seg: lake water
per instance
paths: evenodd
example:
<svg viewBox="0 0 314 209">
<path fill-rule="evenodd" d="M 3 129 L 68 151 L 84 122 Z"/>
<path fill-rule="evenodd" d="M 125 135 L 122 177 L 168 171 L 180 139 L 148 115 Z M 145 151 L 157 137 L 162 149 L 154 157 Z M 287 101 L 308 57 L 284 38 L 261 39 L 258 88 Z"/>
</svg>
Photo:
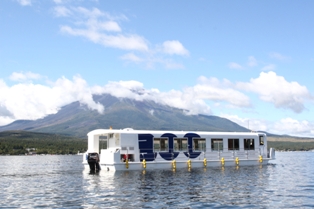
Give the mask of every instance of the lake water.
<svg viewBox="0 0 314 209">
<path fill-rule="evenodd" d="M 0 208 L 138 208 L 223 208 L 227 207 L 240 208 L 290 208 L 294 207 L 303 208 L 314 208 L 314 152 L 277 152 L 275 161 L 266 166 L 246 167 L 236 167 L 197 169 L 183 169 L 175 171 L 170 170 L 146 171 L 107 172 L 103 170 L 96 174 L 90 174 L 88 170 L 84 170 L 81 162 L 83 156 L 0 156 L 0 183 L 1 187 L 0 194 Z"/>
</svg>

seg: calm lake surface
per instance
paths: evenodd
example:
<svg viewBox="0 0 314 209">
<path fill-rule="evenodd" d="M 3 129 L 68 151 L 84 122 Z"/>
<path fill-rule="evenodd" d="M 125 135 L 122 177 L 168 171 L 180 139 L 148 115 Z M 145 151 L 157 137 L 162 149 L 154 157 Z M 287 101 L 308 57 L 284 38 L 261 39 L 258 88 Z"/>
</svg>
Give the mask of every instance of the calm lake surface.
<svg viewBox="0 0 314 209">
<path fill-rule="evenodd" d="M 0 208 L 224 208 L 228 207 L 239 208 L 291 208 L 295 207 L 302 208 L 314 208 L 314 152 L 277 152 L 275 161 L 268 165 L 259 167 L 242 167 L 195 169 L 183 169 L 175 171 L 169 170 L 145 171 L 108 172 L 103 170 L 96 174 L 90 174 L 88 170 L 84 170 L 82 164 L 82 156 L 0 156 L 0 183 L 1 187 L 0 194 Z"/>
</svg>

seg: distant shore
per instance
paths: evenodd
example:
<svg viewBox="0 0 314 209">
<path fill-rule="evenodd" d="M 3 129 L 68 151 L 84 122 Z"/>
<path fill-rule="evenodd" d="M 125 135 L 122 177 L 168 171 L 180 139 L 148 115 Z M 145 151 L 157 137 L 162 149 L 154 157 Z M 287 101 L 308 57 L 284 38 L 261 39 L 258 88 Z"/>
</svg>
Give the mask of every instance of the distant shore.
<svg viewBox="0 0 314 209">
<path fill-rule="evenodd" d="M 312 138 L 291 137 L 273 137 L 269 136 L 271 137 L 267 137 L 268 143 L 268 147 L 272 147 L 276 149 L 278 151 L 310 151 L 314 150 L 314 139 Z"/>
<path fill-rule="evenodd" d="M 314 138 L 303 138 L 299 137 L 301 138 L 295 137 L 276 137 L 268 136 L 267 139 L 269 141 L 279 141 L 294 142 L 314 142 Z"/>
</svg>

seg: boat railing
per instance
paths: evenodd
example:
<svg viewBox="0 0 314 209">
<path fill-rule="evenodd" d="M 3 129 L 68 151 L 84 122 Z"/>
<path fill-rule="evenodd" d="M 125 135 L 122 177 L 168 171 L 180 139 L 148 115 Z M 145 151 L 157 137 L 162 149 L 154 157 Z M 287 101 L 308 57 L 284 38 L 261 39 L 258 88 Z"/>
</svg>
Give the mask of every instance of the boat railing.
<svg viewBox="0 0 314 209">
<path fill-rule="evenodd" d="M 209 160 L 218 160 L 222 158 L 227 159 L 231 159 L 235 160 L 236 158 L 241 159 L 257 159 L 261 155 L 261 151 L 259 150 L 227 150 L 229 151 L 224 150 L 214 151 L 204 150 L 202 151 L 197 151 L 200 152 L 200 153 L 197 159 L 205 159 L 205 158 Z M 141 158 L 145 158 L 147 160 L 157 160 L 162 157 L 158 154 L 161 153 L 166 153 L 170 156 L 168 158 L 176 159 L 179 160 L 184 160 L 188 158 L 190 153 L 187 153 L 187 151 L 180 151 L 175 158 L 174 154 L 175 155 L 174 153 L 178 153 L 178 151 L 171 152 L 163 151 L 161 152 L 141 152 Z"/>
</svg>

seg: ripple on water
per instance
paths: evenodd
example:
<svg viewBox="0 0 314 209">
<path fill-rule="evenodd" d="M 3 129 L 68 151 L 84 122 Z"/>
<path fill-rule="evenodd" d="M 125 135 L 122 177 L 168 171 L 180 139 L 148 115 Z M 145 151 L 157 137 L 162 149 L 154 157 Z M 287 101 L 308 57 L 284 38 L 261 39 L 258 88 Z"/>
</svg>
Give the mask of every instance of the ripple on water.
<svg viewBox="0 0 314 209">
<path fill-rule="evenodd" d="M 148 171 L 144 172 L 140 171 L 112 172 L 101 171 L 93 175 L 83 169 L 80 156 L 1 156 L 0 183 L 2 187 L 0 194 L 1 201 L 0 208 L 32 208 L 36 207 L 51 208 L 161 208 L 223 208 L 227 207 L 236 208 L 240 207 L 247 208 L 289 208 L 294 207 L 313 208 L 314 188 L 313 170 L 314 158 L 314 153 L 297 152 L 293 153 L 277 153 L 277 160 L 269 165 L 260 167 L 236 167 L 197 169 L 189 170 L 185 169 L 174 171 L 168 170 Z"/>
</svg>

